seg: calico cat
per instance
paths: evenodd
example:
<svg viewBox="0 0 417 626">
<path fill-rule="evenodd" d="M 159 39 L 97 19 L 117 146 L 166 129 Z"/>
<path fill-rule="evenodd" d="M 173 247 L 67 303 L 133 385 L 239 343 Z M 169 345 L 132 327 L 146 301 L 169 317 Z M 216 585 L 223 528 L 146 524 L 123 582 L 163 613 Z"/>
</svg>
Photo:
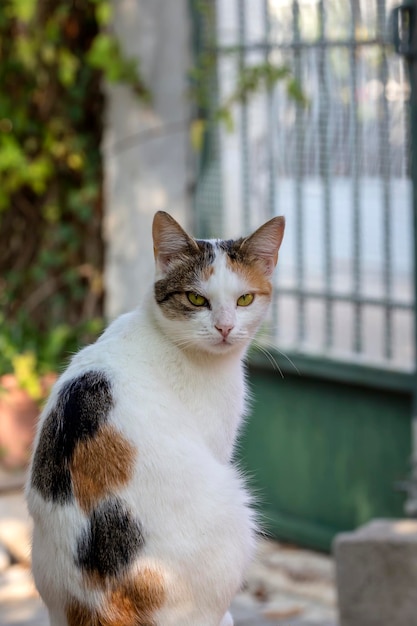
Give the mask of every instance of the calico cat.
<svg viewBox="0 0 417 626">
<path fill-rule="evenodd" d="M 249 237 L 236 240 L 197 240 L 188 235 L 170 215 L 158 211 L 152 224 L 156 267 L 155 283 L 138 309 L 115 320 L 95 343 L 78 352 L 57 382 L 40 418 L 27 487 L 27 501 L 34 524 L 32 558 L 35 583 L 48 609 L 52 626 L 233 626 L 228 607 L 240 585 L 254 548 L 256 525 L 242 477 L 232 463 L 234 445 L 245 411 L 246 389 L 242 359 L 267 310 L 271 299 L 271 278 L 284 232 L 284 217 L 273 218 Z"/>
</svg>

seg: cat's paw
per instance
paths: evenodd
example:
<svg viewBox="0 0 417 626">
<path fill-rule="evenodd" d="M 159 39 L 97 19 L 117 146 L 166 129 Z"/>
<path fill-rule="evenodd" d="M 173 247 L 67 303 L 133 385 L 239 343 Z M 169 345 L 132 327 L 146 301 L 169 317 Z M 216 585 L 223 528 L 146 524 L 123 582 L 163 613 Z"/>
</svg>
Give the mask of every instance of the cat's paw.
<svg viewBox="0 0 417 626">
<path fill-rule="evenodd" d="M 232 615 L 228 611 L 224 616 L 219 626 L 234 626 L 234 621 Z"/>
</svg>

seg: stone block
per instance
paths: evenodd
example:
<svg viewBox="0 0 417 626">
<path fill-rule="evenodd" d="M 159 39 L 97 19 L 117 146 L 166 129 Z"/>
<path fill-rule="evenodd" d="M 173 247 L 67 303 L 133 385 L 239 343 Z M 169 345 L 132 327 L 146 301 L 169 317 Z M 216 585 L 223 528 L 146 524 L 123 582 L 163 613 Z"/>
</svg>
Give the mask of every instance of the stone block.
<svg viewBox="0 0 417 626">
<path fill-rule="evenodd" d="M 340 617 L 340 626 L 417 626 L 417 520 L 381 520 L 373 521 L 353 532 L 340 534 L 336 538 L 333 546 L 336 565 L 336 575 Z"/>
</svg>

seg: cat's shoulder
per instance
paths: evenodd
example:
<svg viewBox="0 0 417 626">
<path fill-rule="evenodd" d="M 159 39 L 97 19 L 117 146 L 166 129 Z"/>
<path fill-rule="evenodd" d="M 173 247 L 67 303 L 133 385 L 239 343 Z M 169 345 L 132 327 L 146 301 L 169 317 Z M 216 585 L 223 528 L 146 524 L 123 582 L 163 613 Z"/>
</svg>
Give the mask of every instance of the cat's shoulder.
<svg viewBox="0 0 417 626">
<path fill-rule="evenodd" d="M 80 349 L 71 359 L 56 381 L 40 417 L 39 425 L 51 423 L 52 429 L 58 414 L 71 425 L 87 416 L 87 422 L 82 424 L 82 429 L 87 430 L 86 425 L 98 420 L 97 416 L 106 415 L 115 402 L 115 390 L 118 378 L 129 370 L 125 366 L 125 356 L 126 350 L 124 343 L 128 345 L 129 329 L 134 322 L 134 313 L 129 313 L 121 316 L 111 323 L 100 337 L 93 343 Z"/>
<path fill-rule="evenodd" d="M 82 348 L 72 356 L 69 362 L 61 373 L 55 385 L 51 395 L 53 400 L 54 396 L 60 393 L 61 389 L 67 387 L 71 382 L 80 380 L 85 382 L 86 384 L 93 383 L 96 376 L 107 379 L 109 382 L 114 377 L 114 371 L 118 370 L 118 365 L 124 350 L 124 345 L 129 343 L 130 328 L 134 322 L 134 313 L 128 313 L 121 316 L 109 324 L 109 325 L 98 339 L 94 342 Z"/>
<path fill-rule="evenodd" d="M 151 344 L 155 343 L 151 331 L 147 326 L 149 322 L 140 307 L 130 312 L 121 315 L 109 324 L 100 337 L 93 343 L 82 348 L 74 354 L 55 384 L 52 397 L 59 395 L 61 389 L 71 385 L 72 381 L 83 380 L 87 385 L 94 381 L 96 375 L 105 379 L 112 388 L 118 381 L 123 383 L 132 376 L 133 371 L 137 375 L 139 371 L 146 369 L 145 364 L 148 359 L 151 349 Z"/>
<path fill-rule="evenodd" d="M 142 313 L 138 310 L 121 315 L 110 323 L 98 339 L 93 343 L 84 347 L 75 354 L 70 362 L 68 370 L 93 366 L 99 361 L 104 366 L 111 367 L 112 363 L 123 355 L 126 357 L 130 353 L 129 347 L 137 346 L 141 336 L 140 330 L 144 323 Z"/>
</svg>

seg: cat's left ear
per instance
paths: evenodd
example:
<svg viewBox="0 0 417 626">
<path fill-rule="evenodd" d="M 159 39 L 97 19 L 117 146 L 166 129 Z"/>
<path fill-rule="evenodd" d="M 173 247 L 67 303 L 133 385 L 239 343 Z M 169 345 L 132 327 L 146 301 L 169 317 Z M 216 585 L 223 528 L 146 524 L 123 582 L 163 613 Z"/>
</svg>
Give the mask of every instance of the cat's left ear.
<svg viewBox="0 0 417 626">
<path fill-rule="evenodd" d="M 163 271 L 167 270 L 180 254 L 189 253 L 198 249 L 197 243 L 182 228 L 169 214 L 163 211 L 158 211 L 154 217 L 152 231 L 155 260 L 158 268 Z"/>
<path fill-rule="evenodd" d="M 241 250 L 246 252 L 250 255 L 261 260 L 265 268 L 265 272 L 268 277 L 272 275 L 274 269 L 277 263 L 279 249 L 281 245 L 284 234 L 285 226 L 285 219 L 282 215 L 273 218 L 264 224 L 251 235 L 244 240 L 241 246 Z"/>
</svg>

